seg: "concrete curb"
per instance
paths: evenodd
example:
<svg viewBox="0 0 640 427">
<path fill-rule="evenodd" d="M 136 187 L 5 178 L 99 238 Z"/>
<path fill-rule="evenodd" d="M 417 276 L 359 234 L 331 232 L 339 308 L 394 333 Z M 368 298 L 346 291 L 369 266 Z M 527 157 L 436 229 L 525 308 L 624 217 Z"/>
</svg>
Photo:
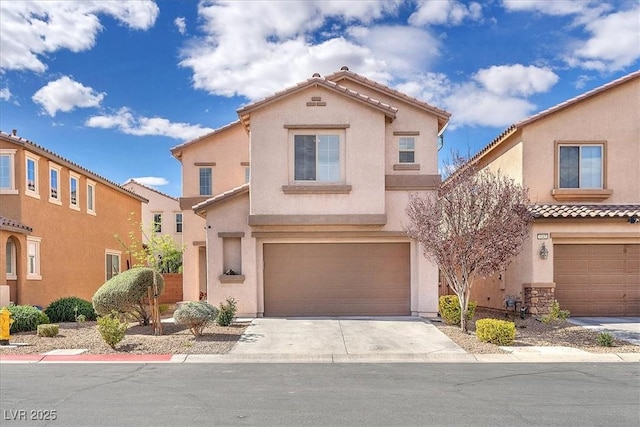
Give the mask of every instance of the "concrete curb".
<svg viewBox="0 0 640 427">
<path fill-rule="evenodd" d="M 175 364 L 194 363 L 227 363 L 231 364 L 252 363 L 435 363 L 640 363 L 640 353 L 606 353 L 564 354 L 535 354 L 531 353 L 509 354 L 480 354 L 438 353 L 432 354 L 407 353 L 403 354 L 319 354 L 314 355 L 292 354 L 203 354 L 145 355 L 123 354 L 86 355 L 0 355 L 0 364 L 66 363 L 171 363 Z"/>
</svg>

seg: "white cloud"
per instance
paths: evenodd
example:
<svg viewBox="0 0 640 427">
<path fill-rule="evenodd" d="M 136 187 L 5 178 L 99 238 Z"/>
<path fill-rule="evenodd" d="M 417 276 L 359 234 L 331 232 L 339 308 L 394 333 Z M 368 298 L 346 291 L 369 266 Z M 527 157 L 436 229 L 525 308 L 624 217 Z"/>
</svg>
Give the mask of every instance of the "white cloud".
<svg viewBox="0 0 640 427">
<path fill-rule="evenodd" d="M 178 17 L 174 20 L 174 24 L 178 30 L 180 34 L 184 35 L 186 32 L 186 19 L 183 17 Z"/>
<path fill-rule="evenodd" d="M 9 89 L 10 88 L 3 88 L 1 89 L 0 90 L 0 99 L 5 101 L 9 101 L 10 100 L 12 95 Z"/>
<path fill-rule="evenodd" d="M 103 14 L 109 15 L 130 28 L 144 30 L 153 25 L 158 14 L 159 10 L 155 3 L 147 0 L 141 1 L 40 1 L 36 2 L 18 1 L 0 1 L 0 14 L 2 21 L 0 28 L 0 69 L 11 70 L 26 70 L 42 72 L 48 69 L 42 58 L 47 54 L 62 49 L 78 52 L 92 48 L 95 44 L 97 35 L 102 28 L 98 15 Z"/>
<path fill-rule="evenodd" d="M 468 6 L 456 0 L 445 0 L 441 1 L 423 1 L 419 2 L 417 9 L 409 18 L 409 23 L 413 25 L 419 26 L 436 24 L 459 25 L 466 20 L 476 21 L 482 19 L 482 5 L 476 2 L 471 2 Z"/>
<path fill-rule="evenodd" d="M 300 2 L 232 2 L 224 3 L 202 2 L 199 8 L 203 36 L 191 40 L 181 52 L 181 66 L 192 69 L 194 87 L 205 90 L 212 94 L 227 96 L 241 95 L 254 100 L 306 79 L 316 72 L 323 75 L 337 71 L 345 64 L 358 73 L 388 84 L 393 76 L 405 77 L 417 69 L 425 69 L 438 54 L 439 42 L 426 30 L 407 27 L 378 25 L 376 20 L 394 13 L 399 5 L 396 1 L 366 2 L 322 1 Z M 330 20 L 332 25 L 328 30 L 322 27 Z"/>
<path fill-rule="evenodd" d="M 113 128 L 117 129 L 123 133 L 138 136 L 163 136 L 172 138 L 183 141 L 191 140 L 213 131 L 214 129 L 185 123 L 173 123 L 164 118 L 154 117 L 135 116 L 128 108 L 123 107 L 114 114 L 110 115 L 101 115 L 90 117 L 84 124 L 89 127 L 108 129 Z"/>
<path fill-rule="evenodd" d="M 57 80 L 50 82 L 35 93 L 32 98 L 35 103 L 40 104 L 49 116 L 54 117 L 58 111 L 67 112 L 71 111 L 76 108 L 81 108 L 98 107 L 106 94 L 96 92 L 90 87 L 86 87 L 67 76 L 65 76 Z"/>
<path fill-rule="evenodd" d="M 169 184 L 168 180 L 162 177 L 158 177 L 148 176 L 146 177 L 139 177 L 131 178 L 131 180 L 133 180 L 143 185 L 153 187 L 159 186 L 163 186 Z"/>
<path fill-rule="evenodd" d="M 483 85 L 487 90 L 498 95 L 516 95 L 527 96 L 536 93 L 546 92 L 554 85 L 558 82 L 559 78 L 552 70 L 546 67 L 542 68 L 534 66 L 524 66 L 519 64 L 504 66 L 494 66 L 480 70 L 472 77 L 477 81 Z"/>
</svg>

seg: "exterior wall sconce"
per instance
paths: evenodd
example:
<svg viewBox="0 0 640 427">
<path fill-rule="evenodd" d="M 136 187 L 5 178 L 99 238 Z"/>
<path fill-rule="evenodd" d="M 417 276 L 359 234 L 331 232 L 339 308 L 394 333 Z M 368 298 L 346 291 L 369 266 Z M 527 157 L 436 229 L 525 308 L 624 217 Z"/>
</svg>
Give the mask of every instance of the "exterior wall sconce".
<svg viewBox="0 0 640 427">
<path fill-rule="evenodd" d="M 539 254 L 541 259 L 547 259 L 549 254 L 549 252 L 544 243 L 543 242 L 539 252 Z"/>
<path fill-rule="evenodd" d="M 636 217 L 635 215 L 628 218 L 628 222 L 631 224 L 634 224 L 640 222 L 640 217 L 639 219 L 637 215 Z"/>
</svg>

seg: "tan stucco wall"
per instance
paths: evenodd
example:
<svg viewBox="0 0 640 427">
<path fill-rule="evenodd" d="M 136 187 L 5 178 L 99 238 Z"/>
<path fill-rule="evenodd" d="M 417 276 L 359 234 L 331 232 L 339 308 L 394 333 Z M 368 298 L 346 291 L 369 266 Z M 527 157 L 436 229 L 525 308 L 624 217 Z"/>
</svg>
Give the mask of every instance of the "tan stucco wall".
<svg viewBox="0 0 640 427">
<path fill-rule="evenodd" d="M 80 175 L 78 190 L 80 211 L 69 208 L 69 169 L 55 159 L 51 160 L 61 167 L 59 179 L 61 196 L 61 205 L 49 202 L 49 159 L 40 154 L 38 163 L 39 199 L 25 194 L 24 149 L 20 147 L 16 156 L 16 182 L 19 195 L 6 198 L 3 194 L 0 213 L 33 228 L 30 236 L 41 238 L 40 247 L 40 280 L 19 279 L 17 293 L 17 303 L 45 306 L 53 300 L 65 296 L 76 296 L 89 300 L 106 279 L 106 250 L 121 252 L 121 270 L 126 269 L 126 253 L 113 235 L 127 236 L 131 228 L 127 219 L 132 211 L 139 220 L 141 212 L 141 201 L 120 191 L 114 189 L 93 177 L 88 178 L 95 183 L 95 215 L 87 212 L 87 175 L 79 170 L 73 171 Z M 20 237 L 21 246 L 18 258 L 18 274 L 26 275 L 26 240 Z M 0 246 L 4 253 L 7 234 L 3 232 Z M 3 273 L 0 282 L 4 282 L 6 277 Z"/>
</svg>

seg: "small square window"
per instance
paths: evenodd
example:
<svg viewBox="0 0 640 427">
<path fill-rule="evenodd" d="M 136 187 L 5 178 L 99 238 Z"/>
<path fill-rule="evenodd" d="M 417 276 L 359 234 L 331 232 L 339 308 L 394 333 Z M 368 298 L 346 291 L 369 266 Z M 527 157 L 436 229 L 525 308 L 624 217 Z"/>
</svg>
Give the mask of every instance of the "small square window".
<svg viewBox="0 0 640 427">
<path fill-rule="evenodd" d="M 411 137 L 399 137 L 399 163 L 415 163 L 415 138 Z"/>
<path fill-rule="evenodd" d="M 561 189 L 603 189 L 603 144 L 585 144 L 583 145 L 560 145 L 559 148 L 558 182 Z"/>
</svg>

